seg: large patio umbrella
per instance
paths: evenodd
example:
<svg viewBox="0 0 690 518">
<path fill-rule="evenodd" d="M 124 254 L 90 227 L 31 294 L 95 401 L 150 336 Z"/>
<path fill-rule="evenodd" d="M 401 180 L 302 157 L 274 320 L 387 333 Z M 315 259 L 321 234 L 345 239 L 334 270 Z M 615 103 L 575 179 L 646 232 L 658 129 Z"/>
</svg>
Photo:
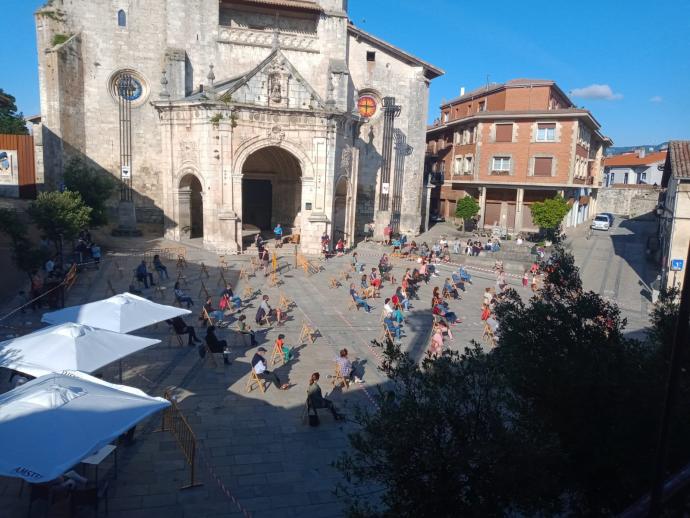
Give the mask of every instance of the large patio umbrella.
<svg viewBox="0 0 690 518">
<path fill-rule="evenodd" d="M 54 479 L 125 432 L 150 415 L 168 406 L 169 402 L 162 398 L 151 397 L 135 388 L 107 383 L 83 373 L 72 371 L 66 371 L 61 374 L 54 373 L 35 379 L 0 396 L 0 475 L 21 478 L 32 483 L 46 482 Z"/>
<path fill-rule="evenodd" d="M 18 338 L 0 342 L 0 367 L 16 370 L 37 377 L 54 372 L 61 372 L 65 370 L 75 370 L 90 373 L 134 353 L 160 342 L 159 340 L 128 335 L 72 323 L 67 323 L 48 327 Z"/>
<path fill-rule="evenodd" d="M 171 306 L 158 304 L 144 298 L 128 293 L 123 293 L 106 299 L 81 305 L 69 307 L 57 311 L 45 313 L 42 318 L 42 322 L 52 324 L 59 324 L 70 322 L 83 324 L 106 330 L 122 333 L 127 333 L 178 316 L 190 314 L 189 310 Z"/>
</svg>

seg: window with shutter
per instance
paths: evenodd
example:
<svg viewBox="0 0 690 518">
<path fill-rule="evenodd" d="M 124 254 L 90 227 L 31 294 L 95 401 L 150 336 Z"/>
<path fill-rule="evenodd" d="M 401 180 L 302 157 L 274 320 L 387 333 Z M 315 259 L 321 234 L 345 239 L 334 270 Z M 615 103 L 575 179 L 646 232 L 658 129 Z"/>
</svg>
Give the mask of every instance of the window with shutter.
<svg viewBox="0 0 690 518">
<path fill-rule="evenodd" d="M 556 140 L 555 137 L 556 123 L 539 123 L 537 131 L 537 141 L 544 142 L 552 142 Z"/>
<path fill-rule="evenodd" d="M 513 128 L 512 122 L 509 124 L 496 124 L 496 142 L 512 142 Z"/>
<path fill-rule="evenodd" d="M 553 159 L 550 157 L 535 157 L 534 162 L 534 176 L 552 176 L 552 163 Z"/>
</svg>

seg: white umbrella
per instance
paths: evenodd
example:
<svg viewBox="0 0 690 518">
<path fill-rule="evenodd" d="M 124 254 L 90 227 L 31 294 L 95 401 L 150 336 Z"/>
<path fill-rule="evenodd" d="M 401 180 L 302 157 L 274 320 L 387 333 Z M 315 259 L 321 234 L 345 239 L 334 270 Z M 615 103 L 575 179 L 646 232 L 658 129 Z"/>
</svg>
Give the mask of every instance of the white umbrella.
<svg viewBox="0 0 690 518">
<path fill-rule="evenodd" d="M 12 369 L 37 377 L 54 372 L 61 372 L 65 370 L 77 370 L 90 373 L 102 367 L 160 342 L 159 340 L 128 335 L 72 323 L 66 323 L 61 325 L 51 326 L 21 337 L 5 341 L 0 343 L 0 367 Z"/>
<path fill-rule="evenodd" d="M 41 322 L 52 324 L 71 322 L 83 324 L 120 333 L 127 333 L 178 316 L 190 314 L 189 310 L 158 304 L 144 298 L 128 293 L 123 293 L 106 299 L 77 306 L 70 307 L 44 314 Z"/>
<path fill-rule="evenodd" d="M 61 374 L 54 373 L 35 379 L 0 396 L 0 475 L 21 478 L 33 483 L 47 482 L 54 479 L 128 430 L 148 416 L 168 406 L 169 402 L 162 398 L 154 398 L 135 388 L 107 383 L 83 373 L 68 371 Z"/>
</svg>

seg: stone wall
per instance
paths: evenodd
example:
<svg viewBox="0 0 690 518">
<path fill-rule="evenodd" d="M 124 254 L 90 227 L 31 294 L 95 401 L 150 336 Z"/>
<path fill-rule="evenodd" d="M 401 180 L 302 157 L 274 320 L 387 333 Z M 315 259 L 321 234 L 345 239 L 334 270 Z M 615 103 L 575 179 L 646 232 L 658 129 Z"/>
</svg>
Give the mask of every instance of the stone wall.
<svg viewBox="0 0 690 518">
<path fill-rule="evenodd" d="M 631 218 L 636 218 L 643 215 L 649 215 L 650 219 L 654 217 L 654 211 L 659 202 L 660 189 L 653 186 L 637 185 L 628 186 L 620 185 L 613 187 L 601 188 L 598 190 L 597 203 L 597 213 L 607 212 Z"/>
</svg>

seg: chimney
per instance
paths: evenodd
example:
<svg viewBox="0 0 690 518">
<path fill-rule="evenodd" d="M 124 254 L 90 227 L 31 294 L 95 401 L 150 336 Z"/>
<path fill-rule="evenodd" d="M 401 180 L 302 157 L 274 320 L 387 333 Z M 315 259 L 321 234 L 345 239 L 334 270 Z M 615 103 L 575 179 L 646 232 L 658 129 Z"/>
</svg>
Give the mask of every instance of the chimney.
<svg viewBox="0 0 690 518">
<path fill-rule="evenodd" d="M 638 157 L 641 158 L 645 158 L 646 154 L 646 149 L 644 148 L 640 148 L 638 151 Z"/>
<path fill-rule="evenodd" d="M 461 97 L 465 95 L 465 87 L 463 87 L 465 86 L 461 87 L 460 91 L 460 95 Z"/>
</svg>

